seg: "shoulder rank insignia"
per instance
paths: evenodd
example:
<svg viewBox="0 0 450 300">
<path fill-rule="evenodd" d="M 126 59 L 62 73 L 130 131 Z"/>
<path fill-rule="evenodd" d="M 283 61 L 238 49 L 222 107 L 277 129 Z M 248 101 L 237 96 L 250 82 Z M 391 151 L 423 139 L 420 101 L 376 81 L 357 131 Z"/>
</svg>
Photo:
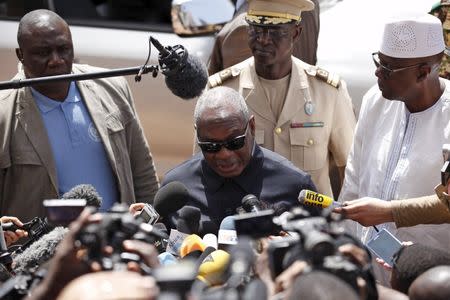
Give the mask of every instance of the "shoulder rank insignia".
<svg viewBox="0 0 450 300">
<path fill-rule="evenodd" d="M 321 80 L 335 87 L 336 88 L 338 88 L 340 84 L 340 79 L 339 75 L 335 74 L 336 73 L 331 73 L 318 67 L 317 68 L 316 77 Z"/>
<path fill-rule="evenodd" d="M 221 85 L 226 81 L 231 78 L 238 76 L 243 68 L 249 64 L 251 58 L 249 58 L 237 64 L 227 68 L 208 77 L 208 88 L 213 88 Z"/>
<path fill-rule="evenodd" d="M 340 76 L 335 73 L 331 73 L 327 71 L 316 66 L 311 65 L 306 63 L 302 61 L 299 61 L 301 66 L 303 67 L 305 71 L 308 75 L 316 77 L 321 80 L 327 83 L 336 88 L 338 88 L 340 84 Z"/>
</svg>

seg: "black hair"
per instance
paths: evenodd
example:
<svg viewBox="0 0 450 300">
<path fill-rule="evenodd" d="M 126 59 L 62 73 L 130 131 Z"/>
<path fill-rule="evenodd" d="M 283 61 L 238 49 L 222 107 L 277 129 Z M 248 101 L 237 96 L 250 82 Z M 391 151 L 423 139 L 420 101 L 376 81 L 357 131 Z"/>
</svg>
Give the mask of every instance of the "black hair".
<svg viewBox="0 0 450 300">
<path fill-rule="evenodd" d="M 426 271 L 436 266 L 443 265 L 450 265 L 450 252 L 445 251 L 421 244 L 414 244 L 409 246 L 405 246 L 401 248 L 394 258 L 392 285 L 393 288 L 403 293 L 407 294 L 410 286 L 416 278 Z"/>
<path fill-rule="evenodd" d="M 287 299 L 292 300 L 314 300 L 318 299 L 325 300 L 339 300 L 344 299 L 348 300 L 359 299 L 352 287 L 342 280 L 335 276 L 327 272 L 321 271 L 311 271 L 311 272 L 298 276 L 295 280 L 291 291 Z"/>
</svg>

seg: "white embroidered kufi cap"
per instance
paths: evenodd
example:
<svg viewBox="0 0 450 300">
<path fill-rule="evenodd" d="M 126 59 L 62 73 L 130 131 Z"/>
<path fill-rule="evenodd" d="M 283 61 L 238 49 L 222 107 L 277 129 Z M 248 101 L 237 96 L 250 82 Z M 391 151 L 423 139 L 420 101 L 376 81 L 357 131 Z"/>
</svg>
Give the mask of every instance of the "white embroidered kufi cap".
<svg viewBox="0 0 450 300">
<path fill-rule="evenodd" d="M 445 50 L 442 25 L 439 19 L 429 14 L 425 14 L 412 15 L 391 21 L 386 24 L 384 29 L 380 52 L 385 55 L 397 58 L 411 58 L 432 56 Z"/>
</svg>

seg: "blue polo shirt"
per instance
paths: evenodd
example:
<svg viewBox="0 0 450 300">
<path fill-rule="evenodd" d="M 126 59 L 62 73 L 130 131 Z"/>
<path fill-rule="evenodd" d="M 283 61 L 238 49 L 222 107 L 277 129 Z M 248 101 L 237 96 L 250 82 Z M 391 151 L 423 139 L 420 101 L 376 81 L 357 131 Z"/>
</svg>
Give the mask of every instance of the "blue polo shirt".
<svg viewBox="0 0 450 300">
<path fill-rule="evenodd" d="M 45 125 L 56 165 L 59 189 L 60 196 L 76 185 L 83 184 L 92 184 L 103 199 L 103 201 L 100 211 L 107 211 L 114 203 L 118 202 L 119 194 L 115 177 L 110 164 L 102 141 L 93 122 L 75 83 L 72 82 L 66 99 L 62 102 L 53 100 L 41 94 L 33 88 L 31 89 L 33 96 L 40 111 Z"/>
</svg>

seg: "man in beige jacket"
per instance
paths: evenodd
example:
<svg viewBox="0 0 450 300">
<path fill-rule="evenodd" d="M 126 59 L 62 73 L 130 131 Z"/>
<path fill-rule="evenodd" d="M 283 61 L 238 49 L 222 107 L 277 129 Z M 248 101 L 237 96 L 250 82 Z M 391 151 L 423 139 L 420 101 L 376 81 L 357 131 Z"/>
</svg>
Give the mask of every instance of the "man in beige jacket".
<svg viewBox="0 0 450 300">
<path fill-rule="evenodd" d="M 136 202 L 152 202 L 159 185 L 149 148 L 136 114 L 130 90 L 124 78 L 116 77 L 108 79 L 87 80 L 75 83 L 63 81 L 42 84 L 15 90 L 5 90 L 0 92 L 1 109 L 0 114 L 0 215 L 13 215 L 25 222 L 36 216 L 44 216 L 43 200 L 57 198 L 76 184 L 92 184 L 103 199 L 101 210 L 106 210 L 116 202 L 128 204 Z M 90 66 L 73 64 L 74 53 L 70 30 L 66 22 L 56 14 L 47 10 L 36 10 L 25 15 L 19 23 L 17 56 L 20 62 L 21 69 L 14 79 L 31 78 L 72 73 L 87 73 L 101 70 Z"/>
</svg>

